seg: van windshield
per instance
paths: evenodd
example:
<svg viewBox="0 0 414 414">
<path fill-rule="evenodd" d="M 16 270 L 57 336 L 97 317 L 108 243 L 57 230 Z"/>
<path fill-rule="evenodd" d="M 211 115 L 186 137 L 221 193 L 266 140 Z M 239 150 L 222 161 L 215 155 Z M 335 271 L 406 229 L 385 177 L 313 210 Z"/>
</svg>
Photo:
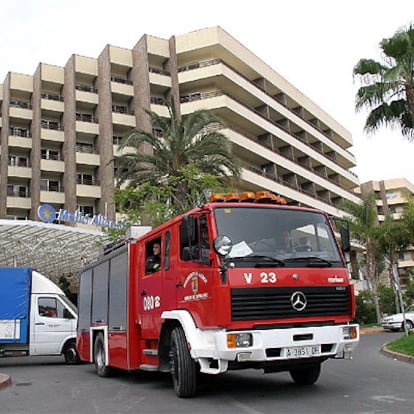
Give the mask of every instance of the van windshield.
<svg viewBox="0 0 414 414">
<path fill-rule="evenodd" d="M 240 266 L 247 267 L 250 258 L 254 259 L 263 258 L 266 263 L 273 263 L 278 266 L 299 267 L 343 267 L 343 262 L 327 218 L 324 214 L 317 212 L 284 208 L 245 206 L 221 206 L 214 209 L 217 234 L 229 236 L 234 246 L 228 257 L 241 262 Z"/>
</svg>

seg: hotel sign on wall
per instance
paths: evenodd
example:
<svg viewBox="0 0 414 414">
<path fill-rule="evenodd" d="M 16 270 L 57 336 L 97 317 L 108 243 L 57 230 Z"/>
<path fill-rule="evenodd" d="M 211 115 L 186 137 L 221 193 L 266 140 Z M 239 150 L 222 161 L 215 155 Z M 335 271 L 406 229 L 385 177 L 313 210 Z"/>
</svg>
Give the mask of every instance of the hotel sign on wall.
<svg viewBox="0 0 414 414">
<path fill-rule="evenodd" d="M 66 222 L 74 223 L 78 223 L 95 226 L 103 227 L 113 229 L 121 229 L 125 227 L 125 222 L 122 222 L 111 220 L 104 216 L 100 214 L 91 216 L 90 214 L 83 214 L 80 210 L 72 211 L 61 209 L 57 212 L 54 207 L 48 204 L 43 204 L 39 206 L 37 211 L 39 219 L 45 222 L 50 223 L 56 220 Z"/>
</svg>

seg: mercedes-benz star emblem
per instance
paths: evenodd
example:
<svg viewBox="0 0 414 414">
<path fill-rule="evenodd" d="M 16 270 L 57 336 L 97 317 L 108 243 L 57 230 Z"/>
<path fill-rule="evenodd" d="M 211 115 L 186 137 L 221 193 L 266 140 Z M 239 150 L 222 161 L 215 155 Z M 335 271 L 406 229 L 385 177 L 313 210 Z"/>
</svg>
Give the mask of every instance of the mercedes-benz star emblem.
<svg viewBox="0 0 414 414">
<path fill-rule="evenodd" d="M 307 304 L 307 300 L 305 295 L 301 292 L 297 291 L 292 294 L 292 295 L 290 299 L 291 304 L 293 309 L 299 312 L 304 310 Z"/>
</svg>

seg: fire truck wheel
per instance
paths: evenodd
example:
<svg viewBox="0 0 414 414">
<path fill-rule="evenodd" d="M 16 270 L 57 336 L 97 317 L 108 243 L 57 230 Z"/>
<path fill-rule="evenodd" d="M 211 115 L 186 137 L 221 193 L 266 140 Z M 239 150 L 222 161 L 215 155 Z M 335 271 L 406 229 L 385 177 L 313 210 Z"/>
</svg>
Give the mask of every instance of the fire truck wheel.
<svg viewBox="0 0 414 414">
<path fill-rule="evenodd" d="M 190 397 L 194 395 L 196 391 L 196 381 L 197 373 L 195 361 L 192 358 L 188 349 L 185 334 L 182 327 L 177 327 L 172 331 L 171 338 L 171 360 L 170 360 L 174 389 L 178 397 Z"/>
<path fill-rule="evenodd" d="M 75 365 L 80 364 L 80 359 L 76 348 L 76 344 L 75 341 L 70 341 L 66 346 L 63 353 L 65 360 L 66 364 L 71 365 Z"/>
<path fill-rule="evenodd" d="M 98 333 L 95 340 L 94 347 L 94 360 L 96 372 L 98 376 L 102 377 L 106 377 L 111 376 L 112 372 L 112 368 L 106 365 L 105 356 L 105 350 L 104 337 L 102 333 Z"/>
<path fill-rule="evenodd" d="M 319 362 L 318 364 L 305 367 L 292 369 L 289 371 L 292 378 L 296 384 L 301 385 L 311 385 L 315 383 L 319 377 L 321 369 L 321 365 Z"/>
</svg>

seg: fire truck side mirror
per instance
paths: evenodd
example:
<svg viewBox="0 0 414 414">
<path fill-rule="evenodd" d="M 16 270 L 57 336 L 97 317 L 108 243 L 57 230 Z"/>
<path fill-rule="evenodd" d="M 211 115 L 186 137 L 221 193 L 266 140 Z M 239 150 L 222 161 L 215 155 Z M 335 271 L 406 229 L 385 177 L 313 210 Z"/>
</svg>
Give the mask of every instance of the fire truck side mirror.
<svg viewBox="0 0 414 414">
<path fill-rule="evenodd" d="M 222 257 L 224 257 L 228 255 L 232 249 L 233 245 L 231 239 L 227 236 L 223 235 L 225 236 L 217 236 L 213 243 L 214 250 Z"/>
<path fill-rule="evenodd" d="M 349 229 L 347 226 L 343 225 L 341 225 L 339 230 L 340 230 L 341 241 L 341 245 L 343 252 L 349 252 L 351 248 L 350 238 L 350 234 Z"/>
<path fill-rule="evenodd" d="M 183 244 L 187 246 L 190 245 L 190 241 L 194 241 L 195 239 L 195 229 L 196 231 L 194 216 L 192 215 L 182 216 L 181 235 L 181 240 Z"/>
</svg>

